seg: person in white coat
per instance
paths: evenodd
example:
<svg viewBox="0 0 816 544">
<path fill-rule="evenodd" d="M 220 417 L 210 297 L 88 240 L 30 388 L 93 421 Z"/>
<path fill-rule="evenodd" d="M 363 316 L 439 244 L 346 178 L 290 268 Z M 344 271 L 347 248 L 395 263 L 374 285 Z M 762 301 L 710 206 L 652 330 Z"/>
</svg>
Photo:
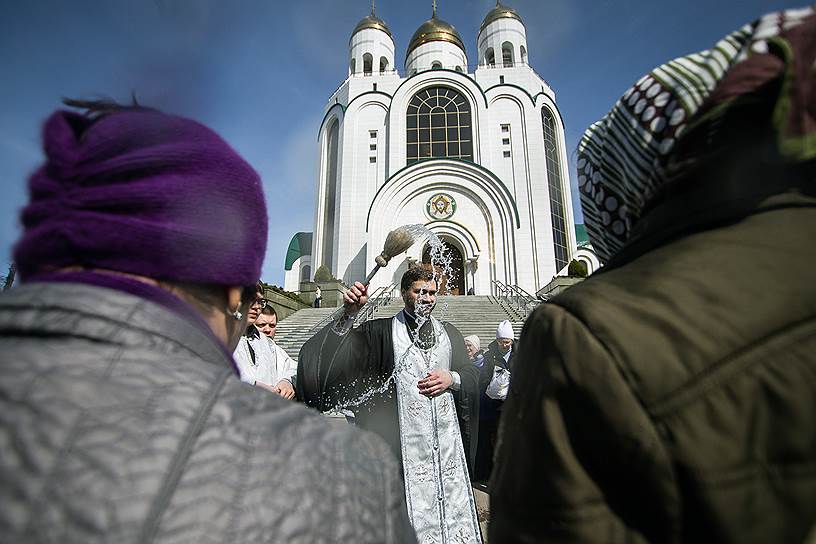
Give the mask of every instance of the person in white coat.
<svg viewBox="0 0 816 544">
<path fill-rule="evenodd" d="M 295 395 L 294 385 L 297 372 L 297 363 L 281 348 L 274 341 L 277 322 L 277 315 L 273 307 L 262 298 L 260 312 L 239 343 L 234 354 L 241 376 L 241 381 L 266 389 L 287 399 L 293 399 Z"/>
</svg>

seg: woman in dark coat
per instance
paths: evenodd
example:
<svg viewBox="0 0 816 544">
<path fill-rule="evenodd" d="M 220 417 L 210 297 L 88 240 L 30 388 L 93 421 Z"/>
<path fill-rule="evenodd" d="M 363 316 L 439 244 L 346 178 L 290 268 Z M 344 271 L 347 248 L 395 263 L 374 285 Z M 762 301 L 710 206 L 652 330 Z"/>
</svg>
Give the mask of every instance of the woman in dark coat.
<svg viewBox="0 0 816 544">
<path fill-rule="evenodd" d="M 580 144 L 577 166 L 585 219 L 593 247 L 608 264 L 600 272 L 539 308 L 524 325 L 499 435 L 498 456 L 491 483 L 491 542 L 804 542 L 816 519 L 816 295 L 814 284 L 816 215 L 816 97 L 813 68 L 816 57 L 816 19 L 811 8 L 767 16 L 726 37 L 712 49 L 662 65 L 636 83 L 607 116 L 588 130 Z"/>
</svg>

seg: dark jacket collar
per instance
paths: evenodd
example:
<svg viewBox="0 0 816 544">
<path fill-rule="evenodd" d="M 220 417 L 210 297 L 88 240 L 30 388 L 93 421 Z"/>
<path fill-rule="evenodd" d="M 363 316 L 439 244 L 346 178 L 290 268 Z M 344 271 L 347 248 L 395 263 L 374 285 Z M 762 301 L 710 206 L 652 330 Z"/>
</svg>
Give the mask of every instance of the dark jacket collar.
<svg viewBox="0 0 816 544">
<path fill-rule="evenodd" d="M 716 168 L 702 167 L 666 187 L 636 224 L 627 243 L 598 273 L 604 273 L 623 265 L 656 248 L 695 233 L 732 224 L 752 214 L 784 208 L 816 205 L 816 163 L 784 165 L 777 161 L 750 160 L 745 157 L 741 164 L 728 160 Z"/>
</svg>

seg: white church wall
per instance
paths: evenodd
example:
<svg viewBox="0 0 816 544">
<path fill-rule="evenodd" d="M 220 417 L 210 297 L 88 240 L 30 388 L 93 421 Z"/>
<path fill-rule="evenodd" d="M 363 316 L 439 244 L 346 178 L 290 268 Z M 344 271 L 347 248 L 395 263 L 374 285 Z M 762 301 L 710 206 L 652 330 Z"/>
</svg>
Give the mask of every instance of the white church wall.
<svg viewBox="0 0 816 544">
<path fill-rule="evenodd" d="M 566 247 L 570 253 L 569 260 L 576 247 L 575 232 L 569 178 L 569 165 L 565 141 L 564 126 L 558 110 L 554 102 L 548 96 L 538 95 L 536 103 L 536 115 L 530 118 L 531 135 L 536 134 L 535 138 L 531 138 L 531 147 L 535 146 L 542 151 L 537 156 L 537 160 L 540 167 L 536 169 L 537 175 L 533 178 L 537 180 L 534 184 L 537 194 L 534 198 L 547 204 L 539 207 L 536 211 L 538 216 L 536 222 L 546 235 L 538 236 L 544 243 L 546 254 L 551 261 L 552 271 L 542 285 L 546 284 L 552 277 L 558 274 L 559 270 L 555 263 L 549 186 L 546 157 L 543 151 L 544 147 L 544 142 L 541 112 L 544 107 L 549 109 L 555 120 L 556 136 L 560 166 L 562 199 L 567 237 Z M 532 128 L 535 124 L 536 130 Z"/>
<path fill-rule="evenodd" d="M 503 181 L 516 199 L 526 197 L 523 182 L 523 170 L 527 160 L 524 147 L 525 141 L 525 113 L 523 100 L 512 93 L 501 89 L 497 89 L 488 94 L 487 125 L 488 130 L 482 144 L 482 164 L 489 169 Z M 508 126 L 508 132 L 502 132 L 502 126 Z"/>
<path fill-rule="evenodd" d="M 501 225 L 497 225 L 493 214 L 485 213 L 483 200 L 484 196 L 475 191 L 464 191 L 454 183 L 447 183 L 441 181 L 417 192 L 403 192 L 399 198 L 405 198 L 403 205 L 391 210 L 394 215 L 388 216 L 382 215 L 378 227 L 370 229 L 370 241 L 369 261 L 380 252 L 388 231 L 402 224 L 424 224 L 433 232 L 442 238 L 452 242 L 462 250 L 463 262 L 474 259 L 479 263 L 475 285 L 466 279 L 464 286 L 460 286 L 463 293 L 472 286 L 476 292 L 484 294 L 489 293 L 490 281 L 495 276 L 505 277 L 508 264 L 503 251 L 491 254 L 483 250 L 477 240 L 488 240 L 495 231 L 503 231 Z M 427 201 L 439 192 L 445 192 L 455 198 L 458 206 L 456 216 L 449 221 L 430 221 L 424 211 Z M 421 262 L 424 244 L 416 244 L 406 253 L 406 257 L 416 262 Z M 385 275 L 371 288 L 376 288 L 398 278 Z"/>
<path fill-rule="evenodd" d="M 479 66 L 472 77 L 487 94 L 496 87 L 505 86 L 516 86 L 533 98 L 542 93 L 555 100 L 555 93 L 543 79 L 529 66 L 518 64 L 511 68 Z"/>
<path fill-rule="evenodd" d="M 294 261 L 290 270 L 285 270 L 284 281 L 284 289 L 291 292 L 300 292 L 300 282 L 310 280 L 314 273 L 314 270 L 311 266 L 311 255 L 303 255 Z M 304 278 L 304 267 L 309 267 L 308 275 Z"/>
<path fill-rule="evenodd" d="M 324 114 L 328 115 L 331 110 L 336 107 L 347 104 L 349 101 L 349 91 L 351 79 L 350 77 L 340 84 L 340 85 L 330 97 L 324 109 Z"/>
<path fill-rule="evenodd" d="M 315 268 L 327 263 L 323 262 L 324 247 L 327 243 L 335 246 L 337 237 L 336 220 L 339 211 L 338 207 L 342 178 L 341 173 L 344 160 L 343 146 L 344 142 L 344 117 L 342 108 L 336 106 L 327 115 L 321 128 L 318 141 L 320 153 L 318 177 L 318 190 L 316 195 L 312 253 L 315 263 Z M 336 121 L 338 125 L 338 149 L 336 170 L 337 174 L 334 204 L 334 214 L 335 222 L 333 239 L 325 239 L 324 235 L 329 216 L 329 202 L 328 195 L 331 184 L 329 159 L 330 155 L 329 144 L 329 132 Z M 336 255 L 336 247 L 333 247 L 333 254 Z"/>
<path fill-rule="evenodd" d="M 386 151 L 380 149 L 378 142 L 385 131 L 385 121 L 388 110 L 387 99 L 381 95 L 371 94 L 359 97 L 346 112 L 348 132 L 342 151 L 347 160 L 342 176 L 344 189 L 339 207 L 338 228 L 341 234 L 337 251 L 337 277 L 348 283 L 355 281 L 365 276 L 365 251 L 361 252 L 365 239 L 365 224 L 369 205 L 379 185 L 378 181 L 385 174 L 380 165 L 380 158 Z M 372 131 L 377 136 L 372 138 Z M 372 144 L 377 149 L 371 150 Z"/>
<path fill-rule="evenodd" d="M 383 93 L 390 96 L 399 85 L 402 79 L 395 73 L 392 72 L 384 74 L 374 74 L 367 76 L 359 75 L 354 77 L 350 77 L 348 83 L 348 96 L 345 104 L 349 106 L 353 105 L 354 100 L 358 100 L 360 96 L 372 93 Z"/>
<path fill-rule="evenodd" d="M 476 289 L 480 292 L 488 292 L 491 278 L 516 284 L 518 271 L 514 259 L 517 216 L 508 192 L 498 180 L 477 166 L 459 161 L 441 159 L 422 162 L 410 167 L 390 181 L 378 194 L 373 203 L 368 222 L 368 261 L 372 260 L 381 249 L 388 232 L 397 226 L 410 223 L 435 224 L 428 216 L 427 205 L 429 198 L 442 192 L 453 197 L 457 203 L 456 211 L 449 221 L 472 234 L 473 240 L 468 242 L 466 235 L 458 239 L 465 246 L 478 248 L 464 258 L 477 258 L 478 265 Z M 414 258 L 421 259 L 421 248 L 412 248 Z M 388 283 L 382 278 L 375 288 Z"/>
<path fill-rule="evenodd" d="M 468 72 L 467 65 L 467 58 L 464 51 L 454 44 L 444 41 L 433 41 L 421 45 L 412 50 L 406 60 L 405 66 L 406 74 L 409 76 L 422 71 L 431 70 L 437 62 L 440 68 L 445 68 L 451 70 L 456 70 L 457 66 L 464 73 Z"/>
<path fill-rule="evenodd" d="M 555 258 L 551 227 L 551 208 L 549 192 L 547 181 L 547 166 L 544 151 L 544 141 L 540 110 L 539 106 L 534 104 L 527 99 L 528 111 L 525 121 L 525 148 L 528 155 L 527 189 L 529 202 L 533 203 L 528 210 L 531 225 L 530 234 L 532 242 L 530 246 L 537 262 L 537 279 L 532 291 L 525 287 L 529 292 L 533 293 L 548 283 L 556 273 Z"/>
<path fill-rule="evenodd" d="M 515 19 L 509 18 L 501 18 L 491 23 L 479 33 L 477 40 L 479 58 L 478 65 L 487 65 L 487 50 L 493 48 L 495 66 L 503 66 L 502 48 L 505 43 L 511 43 L 513 58 L 513 63 L 522 63 L 521 46 L 527 51 L 526 31 L 523 23 Z"/>
<path fill-rule="evenodd" d="M 395 69 L 394 58 L 395 60 L 394 44 L 391 38 L 386 34 L 380 30 L 374 29 L 364 29 L 355 33 L 350 40 L 349 74 L 352 74 L 352 65 L 351 60 L 354 59 L 354 75 L 363 75 L 366 73 L 364 69 L 365 65 L 364 56 L 367 54 L 371 55 L 372 62 L 371 69 L 368 73 L 380 73 L 380 60 L 384 57 L 387 61 L 387 67 L 386 71 L 392 71 Z"/>
<path fill-rule="evenodd" d="M 283 288 L 288 291 L 295 292 L 299 290 L 299 270 L 293 266 L 293 270 L 286 270 L 284 277 L 284 284 Z"/>
<path fill-rule="evenodd" d="M 491 139 L 495 149 L 491 149 L 490 156 L 494 163 L 493 171 L 499 175 L 511 190 L 519 208 L 521 227 L 517 233 L 517 260 L 519 267 L 518 285 L 533 293 L 551 278 L 550 264 L 553 258 L 541 240 L 543 232 L 549 235 L 549 230 L 543 227 L 549 224 L 549 199 L 546 193 L 542 195 L 536 186 L 537 180 L 546 179 L 540 176 L 545 166 L 543 159 L 543 144 L 539 135 L 540 129 L 534 122 L 537 116 L 536 110 L 528 95 L 522 90 L 514 87 L 500 86 L 488 91 L 490 124 L 497 136 Z M 507 128 L 506 132 L 501 131 L 503 126 Z"/>
</svg>

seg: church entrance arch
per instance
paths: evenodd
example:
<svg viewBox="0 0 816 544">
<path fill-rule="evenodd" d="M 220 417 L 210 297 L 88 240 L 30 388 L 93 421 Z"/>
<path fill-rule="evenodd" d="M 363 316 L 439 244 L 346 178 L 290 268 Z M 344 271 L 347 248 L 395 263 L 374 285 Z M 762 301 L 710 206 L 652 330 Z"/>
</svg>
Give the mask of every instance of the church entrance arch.
<svg viewBox="0 0 816 544">
<path fill-rule="evenodd" d="M 450 270 L 450 276 L 443 276 L 438 291 L 439 295 L 464 295 L 466 292 L 464 262 L 462 251 L 459 249 L 458 244 L 450 240 L 443 238 L 441 240 L 445 247 L 445 253 L 451 257 Z M 430 244 L 426 244 L 423 250 L 422 259 L 422 264 L 431 264 Z M 437 267 L 437 271 L 442 275 L 445 271 Z"/>
</svg>

